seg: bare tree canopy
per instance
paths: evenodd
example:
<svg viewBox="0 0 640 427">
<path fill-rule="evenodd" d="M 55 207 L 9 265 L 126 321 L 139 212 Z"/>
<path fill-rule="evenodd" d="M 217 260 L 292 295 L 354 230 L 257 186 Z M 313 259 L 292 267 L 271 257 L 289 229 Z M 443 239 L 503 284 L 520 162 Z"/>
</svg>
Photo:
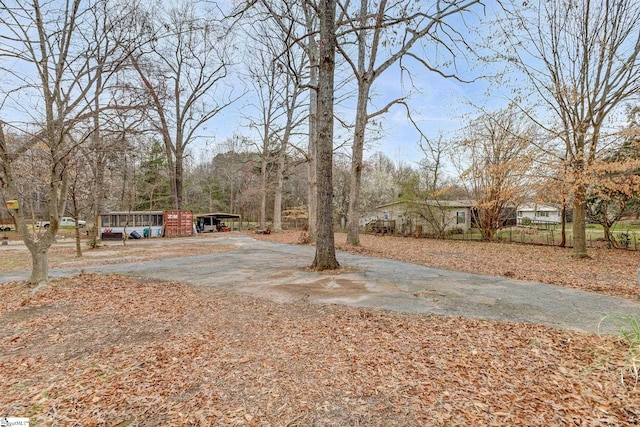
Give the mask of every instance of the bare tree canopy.
<svg viewBox="0 0 640 427">
<path fill-rule="evenodd" d="M 131 52 L 131 61 L 141 85 L 132 82 L 131 88 L 142 86 L 140 96 L 149 101 L 148 117 L 164 144 L 171 177 L 172 204 L 175 209 L 182 208 L 184 159 L 187 154 L 187 148 L 197 137 L 208 121 L 230 105 L 240 96 L 237 89 L 230 85 L 225 84 L 233 62 L 228 52 L 231 47 L 228 30 L 221 19 L 214 20 L 211 13 L 204 17 L 195 4 L 190 2 L 180 2 L 165 8 L 156 6 L 151 10 L 141 13 L 139 32 L 151 33 L 150 41 Z"/>
<path fill-rule="evenodd" d="M 348 1 L 341 4 L 342 13 L 338 49 L 349 65 L 357 82 L 357 99 L 355 123 L 353 134 L 347 241 L 351 244 L 358 245 L 361 210 L 360 197 L 363 157 L 367 128 L 373 119 L 387 113 L 394 105 L 407 103 L 404 97 L 393 99 L 386 104 L 371 111 L 371 92 L 377 79 L 397 63 L 402 67 L 403 61 L 415 61 L 421 66 L 444 77 L 456 77 L 456 57 L 466 55 L 466 42 L 463 35 L 453 22 L 463 22 L 459 17 L 479 4 L 479 0 L 469 0 L 461 2 L 436 2 L 430 5 L 417 2 L 379 0 L 375 1 L 362 0 L 352 6 Z"/>
<path fill-rule="evenodd" d="M 489 42 L 499 47 L 498 58 L 509 63 L 525 76 L 532 93 L 520 92 L 515 101 L 532 97 L 540 102 L 546 115 L 536 120 L 565 146 L 566 158 L 573 202 L 574 256 L 586 257 L 585 216 L 585 204 L 590 171 L 598 152 L 607 136 L 605 130 L 613 112 L 625 102 L 638 98 L 640 94 L 640 4 L 634 0 L 605 1 L 585 0 L 554 0 L 525 2 L 502 2 L 505 17 L 499 34 Z"/>
</svg>

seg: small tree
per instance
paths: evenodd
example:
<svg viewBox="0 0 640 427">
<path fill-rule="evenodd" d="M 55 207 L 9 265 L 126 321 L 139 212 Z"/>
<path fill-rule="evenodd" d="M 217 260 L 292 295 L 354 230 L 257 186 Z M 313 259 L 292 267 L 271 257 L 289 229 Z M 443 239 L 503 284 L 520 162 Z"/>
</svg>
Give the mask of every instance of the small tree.
<svg viewBox="0 0 640 427">
<path fill-rule="evenodd" d="M 638 210 L 638 199 L 640 195 L 640 133 L 634 119 L 631 125 L 621 133 L 623 144 L 603 155 L 601 160 L 594 164 L 593 170 L 597 175 L 597 179 L 591 179 L 595 183 L 590 186 L 586 204 L 588 218 L 592 222 L 602 225 L 604 232 L 604 237 L 610 246 L 617 247 L 618 242 L 611 233 L 611 229 L 617 222 Z"/>
<path fill-rule="evenodd" d="M 461 179 L 467 186 L 469 193 L 476 204 L 473 218 L 485 239 L 489 240 L 493 238 L 495 231 L 502 227 L 504 219 L 525 199 L 530 186 L 529 173 L 533 164 L 534 154 L 532 142 L 535 137 L 533 129 L 524 125 L 512 111 L 506 110 L 493 115 L 485 114 L 474 121 L 468 126 L 465 137 L 459 142 L 457 158 L 457 164 L 462 167 Z"/>
</svg>

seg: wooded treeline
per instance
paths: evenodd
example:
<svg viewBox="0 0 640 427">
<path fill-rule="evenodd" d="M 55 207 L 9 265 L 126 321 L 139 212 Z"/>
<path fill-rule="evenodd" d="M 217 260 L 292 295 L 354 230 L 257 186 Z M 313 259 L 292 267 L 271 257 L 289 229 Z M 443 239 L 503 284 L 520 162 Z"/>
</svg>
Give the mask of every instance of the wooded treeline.
<svg viewBox="0 0 640 427">
<path fill-rule="evenodd" d="M 196 212 L 229 211 L 278 232 L 288 218 L 298 221 L 305 207 L 310 235 L 317 240 L 316 269 L 337 268 L 332 235 L 334 223 L 346 226 L 349 243 L 358 245 L 361 222 L 377 205 L 388 202 L 469 199 L 475 201 L 476 223 L 487 240 L 492 238 L 507 210 L 526 202 L 553 204 L 573 212 L 574 255 L 586 257 L 585 220 L 601 223 L 608 231 L 614 222 L 636 211 L 639 184 L 640 6 L 631 0 L 597 2 L 590 0 L 566 1 L 503 2 L 487 7 L 477 0 L 416 2 L 395 0 L 239 1 L 229 7 L 203 1 L 156 2 L 152 1 L 74 0 L 63 2 L 0 1 L 0 67 L 5 74 L 0 83 L 0 191 L 4 200 L 18 200 L 21 209 L 10 211 L 35 263 L 31 282 L 47 281 L 46 255 L 64 214 L 90 220 L 107 210 L 188 209 Z M 475 101 L 476 113 L 463 119 L 459 132 L 432 138 L 417 106 L 426 72 L 463 84 L 481 80 L 487 83 L 487 100 L 504 102 Z M 391 112 L 415 127 L 415 141 L 397 141 L 421 154 L 412 165 L 392 160 L 387 152 L 373 154 L 376 140 L 385 136 L 385 122 Z M 224 116 L 237 135 L 220 139 L 212 123 Z M 37 234 L 26 226 L 38 219 L 49 219 L 52 227 Z"/>
</svg>

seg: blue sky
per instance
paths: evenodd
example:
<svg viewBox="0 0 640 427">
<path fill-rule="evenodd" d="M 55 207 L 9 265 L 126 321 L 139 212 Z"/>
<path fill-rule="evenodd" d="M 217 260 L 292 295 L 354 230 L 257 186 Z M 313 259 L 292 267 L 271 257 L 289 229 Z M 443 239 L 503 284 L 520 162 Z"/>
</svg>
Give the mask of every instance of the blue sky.
<svg viewBox="0 0 640 427">
<path fill-rule="evenodd" d="M 428 137 L 437 139 L 441 134 L 446 138 L 453 136 L 457 130 L 463 126 L 466 115 L 474 113 L 474 108 L 469 105 L 469 98 L 479 102 L 483 102 L 480 98 L 486 87 L 486 82 L 463 83 L 450 79 L 445 79 L 434 73 L 421 72 L 421 93 L 414 93 L 409 101 L 414 119 Z M 423 156 L 418 145 L 419 135 L 407 117 L 405 107 L 396 106 L 383 117 L 383 133 L 380 139 L 370 143 L 365 154 L 365 158 L 376 152 L 383 152 L 392 160 L 415 165 Z M 222 113 L 208 124 L 206 133 L 214 136 L 214 144 L 221 143 L 235 134 L 251 135 L 241 114 L 244 104 L 242 100 Z M 390 89 L 399 78 L 398 74 L 389 72 L 389 75 L 381 77 L 376 88 L 381 96 L 373 102 L 378 105 L 384 105 L 383 99 L 389 99 L 397 94 L 396 90 Z M 202 142 L 196 145 L 202 146 Z"/>
<path fill-rule="evenodd" d="M 471 83 L 464 83 L 451 79 L 446 79 L 432 72 L 422 70 L 414 76 L 420 81 L 419 93 L 414 90 L 409 100 L 413 118 L 427 136 L 431 138 L 437 138 L 441 135 L 446 139 L 451 137 L 465 124 L 465 116 L 477 114 L 477 110 L 470 105 L 470 100 L 477 104 L 486 104 L 485 96 L 487 82 L 482 80 Z M 376 152 L 384 152 L 390 159 L 414 165 L 424 157 L 418 146 L 420 136 L 408 119 L 405 108 L 401 106 L 395 106 L 382 117 L 384 131 L 378 140 L 370 141 L 365 154 L 365 158 Z M 237 134 L 251 136 L 241 112 L 245 107 L 247 100 L 241 100 L 222 113 L 208 124 L 206 133 L 214 136 L 216 145 Z M 400 95 L 398 84 L 400 77 L 397 71 L 391 70 L 378 79 L 374 88 L 377 97 L 373 99 L 373 104 L 380 106 L 385 105 L 387 101 Z M 337 111 L 346 111 L 344 107 L 337 106 Z M 500 103 L 504 101 L 496 98 L 493 103 Z M 347 115 L 352 116 L 352 111 Z"/>
</svg>

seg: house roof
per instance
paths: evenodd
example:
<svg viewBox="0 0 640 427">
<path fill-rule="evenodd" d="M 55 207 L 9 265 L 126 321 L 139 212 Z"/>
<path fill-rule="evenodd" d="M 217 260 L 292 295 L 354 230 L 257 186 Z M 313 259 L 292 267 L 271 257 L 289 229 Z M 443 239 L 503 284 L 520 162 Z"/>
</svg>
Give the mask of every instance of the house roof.
<svg viewBox="0 0 640 427">
<path fill-rule="evenodd" d="M 225 213 L 204 213 L 200 214 L 194 215 L 196 218 L 205 217 L 211 216 L 212 217 L 220 219 L 230 219 L 232 218 L 239 219 L 241 216 L 237 214 Z"/>
<path fill-rule="evenodd" d="M 528 205 L 522 206 L 518 208 L 518 211 L 529 211 L 533 212 L 538 211 L 538 212 L 542 211 L 555 212 L 559 211 L 559 208 L 553 206 L 540 204 L 535 204 L 537 205 Z"/>
<path fill-rule="evenodd" d="M 470 200 L 426 200 L 424 201 L 415 202 L 411 201 L 399 201 L 385 204 L 377 206 L 376 209 L 379 209 L 397 205 L 410 204 L 417 205 L 419 204 L 429 206 L 433 206 L 455 208 L 470 208 L 475 206 L 475 202 Z"/>
</svg>

